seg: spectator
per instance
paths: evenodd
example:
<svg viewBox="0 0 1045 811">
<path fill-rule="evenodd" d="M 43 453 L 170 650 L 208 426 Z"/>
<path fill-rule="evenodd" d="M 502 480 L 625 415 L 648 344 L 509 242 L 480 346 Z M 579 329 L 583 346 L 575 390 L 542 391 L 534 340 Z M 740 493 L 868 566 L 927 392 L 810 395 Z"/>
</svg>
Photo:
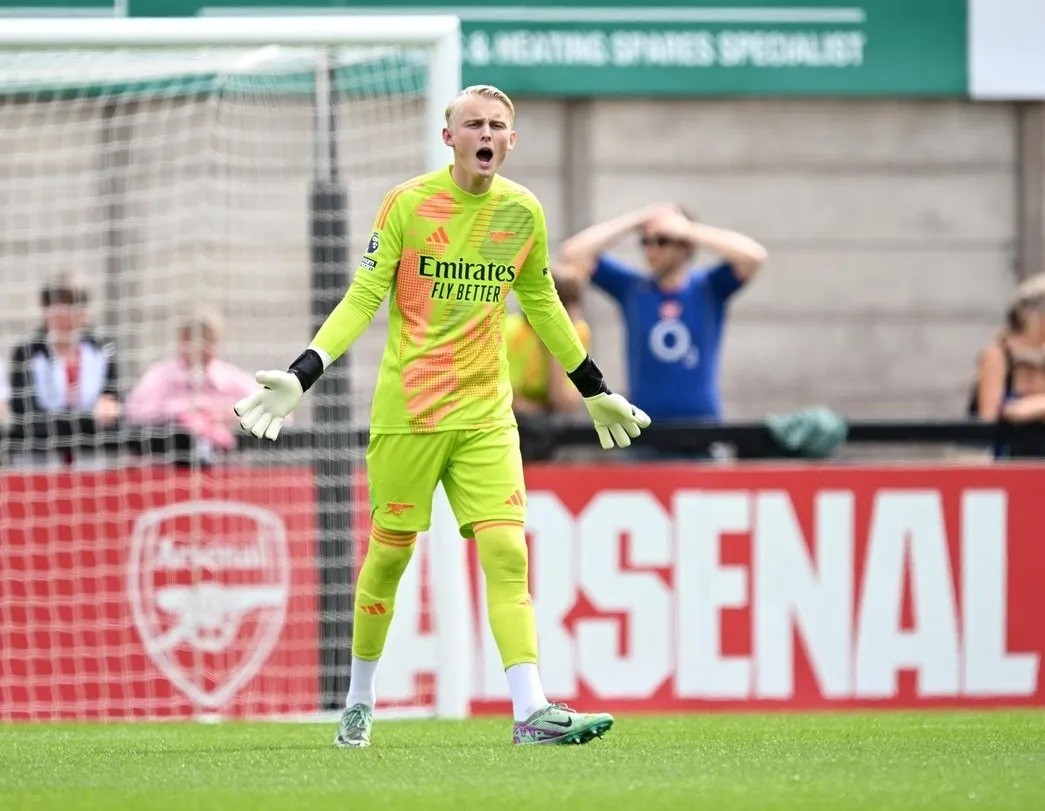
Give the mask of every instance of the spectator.
<svg viewBox="0 0 1045 811">
<path fill-rule="evenodd" d="M 510 313 L 506 318 L 505 331 L 510 377 L 513 390 L 513 409 L 517 414 L 572 414 L 581 404 L 582 398 L 560 366 L 552 362 L 552 357 L 522 313 Z M 555 272 L 554 281 L 559 297 L 572 320 L 585 349 L 590 349 L 591 333 L 589 325 L 584 321 L 580 303 L 580 285 L 576 276 Z"/>
<path fill-rule="evenodd" d="M 44 286 L 40 299 L 44 322 L 41 329 L 15 348 L 11 356 L 10 383 L 13 438 L 23 441 L 26 452 L 20 456 L 22 461 L 46 461 L 54 450 L 67 463 L 92 448 L 97 431 L 116 427 L 121 411 L 118 395 L 118 377 L 113 345 L 98 338 L 88 329 L 88 295 L 84 283 L 75 275 L 63 274 Z"/>
<path fill-rule="evenodd" d="M 223 333 L 222 319 L 217 310 L 202 308 L 179 323 L 177 354 L 172 358 L 156 362 L 148 368 L 128 399 L 127 412 L 129 421 L 136 424 L 176 424 L 200 440 L 205 456 L 211 447 L 226 450 L 235 446 L 234 427 L 238 421 L 233 409 L 235 402 L 253 392 L 256 387 L 254 377 L 245 371 L 217 357 Z"/>
<path fill-rule="evenodd" d="M 1027 423 L 1045 421 L 1045 272 L 1028 278 L 1020 284 L 1008 313 L 1006 325 L 984 349 L 980 355 L 976 381 L 969 406 L 969 415 L 990 422 Z M 995 453 L 1000 456 L 1023 455 L 1043 455 L 1042 443 L 1038 442 L 1032 447 L 995 447 Z"/>
<path fill-rule="evenodd" d="M 9 413 L 9 406 L 11 397 L 10 382 L 5 366 L 3 358 L 0 358 L 0 428 L 7 424 Z"/>
<path fill-rule="evenodd" d="M 522 312 L 508 314 L 505 324 L 505 338 L 513 396 L 513 409 L 519 429 L 523 461 L 542 461 L 553 457 L 558 444 L 557 437 L 559 419 L 576 411 L 583 400 L 560 365 L 554 362 L 550 354 Z M 575 274 L 553 271 L 554 282 L 560 298 L 576 329 L 584 349 L 590 351 L 591 333 L 589 325 L 584 321 L 580 303 L 580 284 Z"/>
<path fill-rule="evenodd" d="M 578 268 L 619 304 L 625 321 L 628 368 L 629 395 L 635 404 L 651 416 L 654 423 L 673 420 L 721 420 L 721 410 L 718 380 L 720 347 L 728 299 L 753 277 L 766 260 L 766 251 L 758 242 L 742 234 L 696 221 L 677 204 L 667 203 L 641 209 L 592 226 L 564 242 L 560 255 L 569 266 Z M 629 232 L 639 233 L 648 273 L 604 255 L 603 251 Z M 708 268 L 693 268 L 694 254 L 702 247 L 721 257 L 721 262 Z"/>
</svg>

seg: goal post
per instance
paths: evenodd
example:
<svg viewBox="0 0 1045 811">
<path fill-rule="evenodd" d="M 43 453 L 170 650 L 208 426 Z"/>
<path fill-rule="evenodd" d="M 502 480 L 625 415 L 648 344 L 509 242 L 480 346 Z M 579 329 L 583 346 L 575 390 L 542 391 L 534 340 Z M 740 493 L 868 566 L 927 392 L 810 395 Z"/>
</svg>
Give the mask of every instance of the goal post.
<svg viewBox="0 0 1045 811">
<path fill-rule="evenodd" d="M 354 567 L 370 521 L 363 466 L 370 399 L 384 338 L 384 316 L 309 396 L 277 444 L 269 445 L 236 435 L 234 424 L 211 425 L 204 411 L 223 396 L 198 355 L 209 342 L 221 361 L 248 372 L 292 359 L 345 289 L 385 191 L 397 182 L 450 161 L 441 137 L 445 104 L 461 89 L 460 30 L 456 16 L 333 16 L 291 17 L 7 19 L 0 28 L 0 253 L 0 358 L 5 380 L 16 383 L 8 425 L 0 425 L 0 720 L 309 715 L 332 710 L 345 700 Z M 434 524 L 407 579 L 403 625 L 381 665 L 393 688 L 378 695 L 385 705 L 403 712 L 459 717 L 468 713 L 473 615 L 465 548 L 441 494 Z M 86 310 L 92 344 L 80 354 L 46 350 L 44 292 L 73 278 L 84 292 L 71 303 Z M 193 404 L 182 414 L 139 396 L 155 363 L 183 363 Z M 118 367 L 116 421 L 103 422 L 90 374 Z M 31 430 L 24 409 L 40 412 Z"/>
</svg>

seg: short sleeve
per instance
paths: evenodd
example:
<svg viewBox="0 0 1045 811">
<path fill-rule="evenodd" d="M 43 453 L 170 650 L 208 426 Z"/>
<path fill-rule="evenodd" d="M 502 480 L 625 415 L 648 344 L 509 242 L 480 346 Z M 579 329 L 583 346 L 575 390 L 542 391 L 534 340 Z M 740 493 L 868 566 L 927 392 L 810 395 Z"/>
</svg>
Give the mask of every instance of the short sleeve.
<svg viewBox="0 0 1045 811">
<path fill-rule="evenodd" d="M 620 303 L 626 298 L 628 294 L 643 277 L 639 272 L 621 262 L 605 255 L 600 255 L 597 260 L 594 272 L 591 279 L 592 283 L 601 289 Z"/>
<path fill-rule="evenodd" d="M 731 264 L 726 260 L 706 270 L 706 283 L 720 302 L 725 302 L 743 285 L 743 281 L 739 278 Z"/>
</svg>

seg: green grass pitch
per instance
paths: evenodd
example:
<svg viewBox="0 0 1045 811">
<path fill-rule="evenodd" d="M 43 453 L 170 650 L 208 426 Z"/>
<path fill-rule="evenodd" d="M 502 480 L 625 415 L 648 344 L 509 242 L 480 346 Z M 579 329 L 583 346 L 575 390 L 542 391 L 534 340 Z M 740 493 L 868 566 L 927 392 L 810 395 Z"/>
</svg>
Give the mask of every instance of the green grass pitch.
<svg viewBox="0 0 1045 811">
<path fill-rule="evenodd" d="M 6 811 L 29 809 L 207 809 L 398 810 L 596 809 L 612 811 L 658 809 L 844 809 L 1045 809 L 1045 711 L 928 713 L 622 716 L 606 738 L 581 747 L 512 747 L 505 718 L 461 721 L 376 721 L 370 750 L 339 750 L 330 746 L 334 725 L 272 723 L 73 725 L 28 724 L 0 726 L 0 807 Z"/>
</svg>

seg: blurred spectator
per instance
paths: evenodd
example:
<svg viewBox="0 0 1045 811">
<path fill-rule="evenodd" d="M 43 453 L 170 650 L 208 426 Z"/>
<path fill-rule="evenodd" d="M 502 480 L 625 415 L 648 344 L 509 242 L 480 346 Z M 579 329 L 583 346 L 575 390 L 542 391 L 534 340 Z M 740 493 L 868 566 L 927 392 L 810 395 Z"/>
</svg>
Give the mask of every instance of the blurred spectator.
<svg viewBox="0 0 1045 811">
<path fill-rule="evenodd" d="M 98 339 L 88 328 L 88 292 L 82 281 L 74 274 L 62 274 L 44 286 L 40 299 L 44 323 L 40 330 L 15 348 L 11 357 L 10 381 L 13 436 L 26 444 L 27 452 L 21 456 L 21 461 L 45 461 L 55 450 L 63 461 L 69 462 L 91 448 L 97 431 L 116 427 L 121 411 L 118 395 L 118 376 L 113 344 Z"/>
<path fill-rule="evenodd" d="M 9 407 L 11 396 L 10 381 L 3 358 L 0 358 L 0 427 L 6 425 L 9 415 Z"/>
<path fill-rule="evenodd" d="M 592 226 L 565 241 L 560 254 L 569 265 L 590 274 L 591 282 L 611 296 L 620 306 L 625 323 L 630 399 L 652 417 L 655 423 L 673 420 L 720 420 L 721 410 L 718 379 L 721 342 L 729 298 L 761 268 L 767 255 L 762 245 L 745 235 L 696 221 L 677 204 L 665 203 L 634 211 Z M 603 254 L 606 249 L 631 231 L 639 235 L 647 270 L 638 269 Z M 693 267 L 694 255 L 702 247 L 722 258 L 719 263 L 706 268 Z"/>
<path fill-rule="evenodd" d="M 1007 316 L 1007 324 L 983 350 L 980 355 L 976 380 L 969 406 L 969 415 L 990 422 L 1026 423 L 1045 420 L 1045 272 L 1028 278 L 1019 285 Z M 995 451 L 998 456 L 1027 455 L 1045 455 L 1045 449 L 1039 441 L 1032 447 L 997 447 Z"/>
<path fill-rule="evenodd" d="M 519 428 L 522 455 L 525 461 L 541 461 L 551 458 L 557 446 L 556 434 L 559 418 L 575 412 L 581 404 L 581 395 L 568 379 L 566 372 L 556 363 L 523 314 L 519 312 L 506 316 L 505 333 L 510 379 L 513 391 L 513 408 Z M 591 349 L 591 329 L 583 317 L 580 299 L 581 284 L 576 274 L 553 268 L 553 277 L 560 299 L 572 319 L 585 350 Z"/>
<path fill-rule="evenodd" d="M 581 395 L 570 382 L 565 371 L 554 362 L 551 355 L 530 325 L 522 312 L 508 314 L 506 319 L 505 332 L 510 375 L 513 391 L 513 408 L 516 413 L 571 414 L 581 405 Z M 590 350 L 591 332 L 589 325 L 584 321 L 580 303 L 580 284 L 575 275 L 567 275 L 554 272 L 554 282 L 560 298 L 576 328 L 584 348 Z"/>
<path fill-rule="evenodd" d="M 255 390 L 256 386 L 253 375 L 217 357 L 223 333 L 223 324 L 219 312 L 209 308 L 202 308 L 178 324 L 178 340 L 176 356 L 155 363 L 148 368 L 128 399 L 127 412 L 129 421 L 136 424 L 174 424 L 183 428 L 200 440 L 205 455 L 208 448 L 230 449 L 236 445 L 234 426 L 239 422 L 233 410 L 234 403 Z"/>
</svg>

